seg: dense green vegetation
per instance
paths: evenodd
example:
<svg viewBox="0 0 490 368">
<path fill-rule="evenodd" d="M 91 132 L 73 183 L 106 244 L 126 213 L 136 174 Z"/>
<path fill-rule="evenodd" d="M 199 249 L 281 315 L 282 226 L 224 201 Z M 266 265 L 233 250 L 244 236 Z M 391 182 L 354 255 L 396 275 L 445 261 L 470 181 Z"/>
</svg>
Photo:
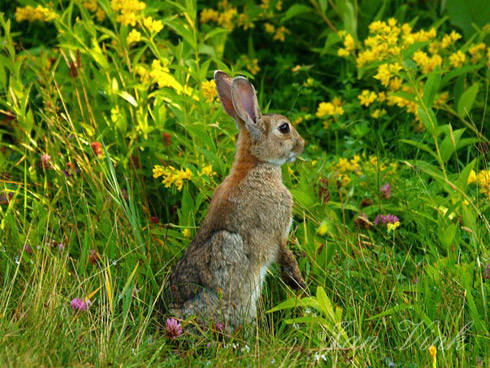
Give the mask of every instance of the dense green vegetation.
<svg viewBox="0 0 490 368">
<path fill-rule="evenodd" d="M 229 366 L 485 367 L 489 360 L 489 208 L 490 194 L 488 101 L 490 64 L 490 9 L 484 1 L 313 0 L 307 1 L 250 0 L 210 2 L 147 0 L 20 0 L 2 3 L 0 10 L 0 336 L 0 361 L 3 366 Z M 287 115 L 308 144 L 299 160 L 283 167 L 284 181 L 296 200 L 289 246 L 296 255 L 308 289 L 298 294 L 281 282 L 277 268 L 272 267 L 263 292 L 257 329 L 252 335 L 239 332 L 233 336 L 207 329 L 192 333 L 194 320 L 179 321 L 184 333 L 172 332 L 155 308 L 165 279 L 191 240 L 206 213 L 212 191 L 228 173 L 234 157 L 237 129 L 220 105 L 212 78 L 214 69 L 248 77 L 255 85 L 262 110 Z"/>
</svg>

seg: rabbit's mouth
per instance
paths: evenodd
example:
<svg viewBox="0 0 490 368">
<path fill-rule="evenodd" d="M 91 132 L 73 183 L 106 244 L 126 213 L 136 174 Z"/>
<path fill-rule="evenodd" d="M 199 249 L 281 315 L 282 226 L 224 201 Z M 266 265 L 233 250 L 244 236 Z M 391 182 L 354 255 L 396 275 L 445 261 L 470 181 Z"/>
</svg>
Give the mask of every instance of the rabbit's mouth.
<svg viewBox="0 0 490 368">
<path fill-rule="evenodd" d="M 296 154 L 294 152 L 290 152 L 289 156 L 286 160 L 286 162 L 294 162 L 296 159 Z"/>
</svg>

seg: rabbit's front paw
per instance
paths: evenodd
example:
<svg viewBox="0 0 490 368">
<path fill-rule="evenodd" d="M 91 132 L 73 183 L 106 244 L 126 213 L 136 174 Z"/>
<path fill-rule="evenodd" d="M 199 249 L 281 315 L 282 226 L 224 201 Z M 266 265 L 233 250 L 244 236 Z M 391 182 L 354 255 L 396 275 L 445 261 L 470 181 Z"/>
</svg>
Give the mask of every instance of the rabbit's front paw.
<svg viewBox="0 0 490 368">
<path fill-rule="evenodd" d="M 284 282 L 289 286 L 294 289 L 298 290 L 302 290 L 306 288 L 306 284 L 296 263 L 295 265 L 281 265 L 281 277 Z"/>
</svg>

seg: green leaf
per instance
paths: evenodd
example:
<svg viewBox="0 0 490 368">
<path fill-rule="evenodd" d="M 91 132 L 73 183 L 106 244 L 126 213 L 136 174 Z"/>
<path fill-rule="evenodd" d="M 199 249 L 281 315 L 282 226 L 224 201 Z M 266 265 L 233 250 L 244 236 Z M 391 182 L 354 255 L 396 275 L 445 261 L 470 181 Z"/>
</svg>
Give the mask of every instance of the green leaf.
<svg viewBox="0 0 490 368">
<path fill-rule="evenodd" d="M 408 144 L 416 147 L 428 153 L 434 157 L 437 161 L 438 157 L 437 154 L 428 146 L 425 144 L 418 142 L 406 139 L 400 139 L 400 142 Z"/>
<path fill-rule="evenodd" d="M 333 321 L 335 321 L 335 316 L 332 304 L 325 291 L 322 286 L 318 286 L 317 288 L 316 297 L 318 301 L 319 305 L 320 308 L 323 313 Z"/>
<path fill-rule="evenodd" d="M 457 227 L 458 225 L 456 224 L 452 224 L 446 228 L 438 233 L 442 245 L 447 249 L 452 245 L 454 238 L 456 234 Z M 448 209 L 448 216 L 450 212 Z"/>
<path fill-rule="evenodd" d="M 324 13 L 326 12 L 328 4 L 327 0 L 319 0 L 319 2 L 320 10 Z"/>
<path fill-rule="evenodd" d="M 370 317 L 366 319 L 368 321 L 380 318 L 386 316 L 391 315 L 400 311 L 412 308 L 412 305 L 410 304 L 401 304 L 388 309 L 382 312 Z"/>
<path fill-rule="evenodd" d="M 320 311 L 320 307 L 318 301 L 313 297 L 304 297 L 306 298 L 299 299 L 295 298 L 291 298 L 279 304 L 273 308 L 266 312 L 267 313 L 271 313 L 277 311 L 286 309 L 290 309 L 300 307 L 311 307 L 319 311 Z"/>
<path fill-rule="evenodd" d="M 283 23 L 290 19 L 302 14 L 310 12 L 312 9 L 309 7 L 305 5 L 301 4 L 294 4 L 288 9 L 286 13 L 281 19 L 281 23 Z"/>
<path fill-rule="evenodd" d="M 465 90 L 458 102 L 457 109 L 458 115 L 462 118 L 460 119 L 464 119 L 465 115 L 470 113 L 472 107 L 478 92 L 479 88 L 479 84 L 475 82 L 472 86 Z"/>
<path fill-rule="evenodd" d="M 434 131 L 437 125 L 437 120 L 433 111 L 430 107 L 426 110 L 419 106 L 418 109 L 418 113 L 421 120 L 427 130 L 432 134 Z"/>
<path fill-rule="evenodd" d="M 357 20 L 354 7 L 350 0 L 343 0 L 339 2 L 339 8 L 343 21 L 344 25 L 344 29 L 357 41 Z"/>
<path fill-rule="evenodd" d="M 139 106 L 138 105 L 137 101 L 135 99 L 132 95 L 125 91 L 120 92 L 116 93 L 125 100 L 135 107 Z"/>
<path fill-rule="evenodd" d="M 438 67 L 437 69 L 431 72 L 425 84 L 423 96 L 423 100 L 427 107 L 432 108 L 435 96 L 439 89 L 441 81 L 441 73 Z"/>
<path fill-rule="evenodd" d="M 476 163 L 476 159 L 475 159 L 469 163 L 461 172 L 455 184 L 461 191 L 465 192 L 468 184 L 468 178 Z"/>
<path fill-rule="evenodd" d="M 455 131 L 451 133 L 451 131 L 448 132 L 440 145 L 440 151 L 443 162 L 447 162 L 450 158 L 457 148 L 462 135 L 466 129 L 462 128 Z"/>
</svg>

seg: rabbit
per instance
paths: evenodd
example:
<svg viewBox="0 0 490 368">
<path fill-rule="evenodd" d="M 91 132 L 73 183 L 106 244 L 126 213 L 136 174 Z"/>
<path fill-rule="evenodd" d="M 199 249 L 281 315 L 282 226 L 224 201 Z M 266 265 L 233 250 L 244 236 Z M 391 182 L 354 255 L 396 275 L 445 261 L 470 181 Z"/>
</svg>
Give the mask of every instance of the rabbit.
<svg viewBox="0 0 490 368">
<path fill-rule="evenodd" d="M 170 313 L 182 318 L 197 316 L 223 322 L 228 331 L 233 331 L 247 322 L 255 322 L 257 303 L 268 268 L 274 262 L 278 262 L 281 269 L 281 276 L 288 285 L 301 289 L 306 288 L 295 257 L 287 247 L 288 236 L 292 222 L 292 196 L 282 181 L 281 165 L 294 160 L 303 151 L 304 141 L 286 117 L 278 114 L 261 114 L 253 85 L 245 78 L 240 76 L 232 78 L 222 71 L 216 70 L 214 76 L 218 95 L 226 113 L 234 118 L 239 129 L 236 154 L 230 173 L 214 192 L 207 214 L 195 237 L 169 277 L 166 287 L 170 302 Z"/>
</svg>

